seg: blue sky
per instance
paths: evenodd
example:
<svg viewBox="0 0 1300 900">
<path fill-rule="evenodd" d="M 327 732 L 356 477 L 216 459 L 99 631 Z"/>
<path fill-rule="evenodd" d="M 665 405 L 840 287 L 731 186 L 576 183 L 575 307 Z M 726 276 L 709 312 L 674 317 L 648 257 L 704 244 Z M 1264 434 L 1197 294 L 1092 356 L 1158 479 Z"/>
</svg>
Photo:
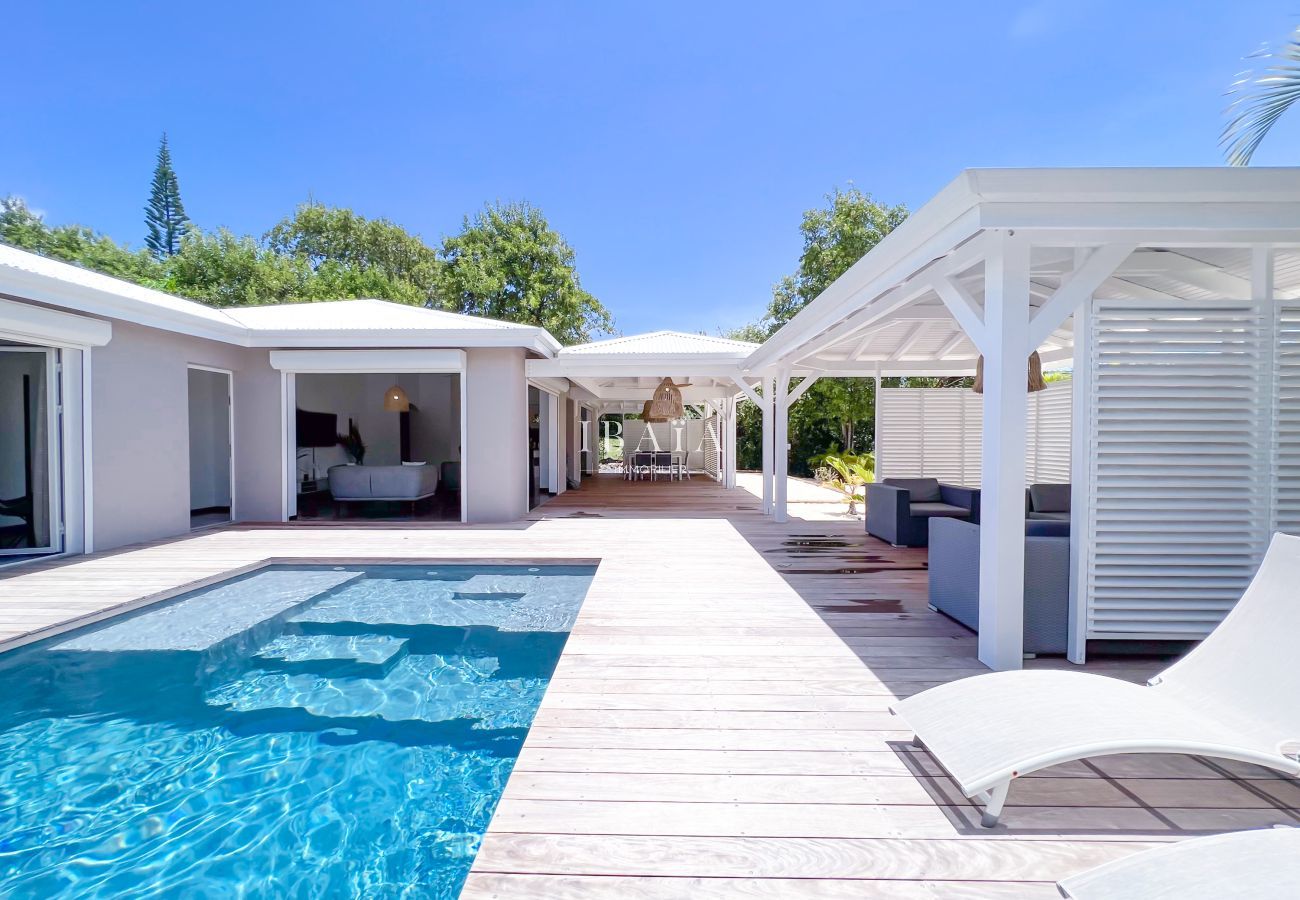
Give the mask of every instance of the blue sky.
<svg viewBox="0 0 1300 900">
<path fill-rule="evenodd" d="M 5 11 L 7 86 L 0 129 L 0 193 L 20 194 L 55 223 L 79 221 L 138 246 L 143 238 L 142 210 L 159 133 L 168 131 L 188 213 L 199 225 L 259 234 L 308 197 L 393 219 L 435 243 L 486 201 L 526 199 L 539 206 L 575 248 L 584 285 L 608 304 L 624 334 L 664 327 L 715 332 L 758 317 L 775 282 L 797 262 L 800 213 L 849 181 L 885 201 L 920 206 L 964 166 L 1218 165 L 1224 93 L 1247 54 L 1266 41 L 1281 42 L 1300 19 L 1293 1 L 1033 0 L 1026 2 L 663 2 L 311 3 L 227 2 L 218 4 L 24 3 Z M 1300 164 L 1300 125 L 1285 120 L 1256 159 L 1257 164 Z"/>
</svg>

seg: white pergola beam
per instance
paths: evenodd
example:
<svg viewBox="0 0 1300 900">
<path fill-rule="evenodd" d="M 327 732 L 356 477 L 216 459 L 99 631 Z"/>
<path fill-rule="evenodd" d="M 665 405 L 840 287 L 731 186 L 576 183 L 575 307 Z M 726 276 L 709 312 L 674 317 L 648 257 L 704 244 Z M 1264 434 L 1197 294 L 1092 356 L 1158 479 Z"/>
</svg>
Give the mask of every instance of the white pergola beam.
<svg viewBox="0 0 1300 900">
<path fill-rule="evenodd" d="M 984 350 L 984 313 L 979 304 L 966 288 L 953 278 L 944 278 L 934 282 L 934 289 L 943 301 L 959 325 L 977 349 Z"/>
<path fill-rule="evenodd" d="M 914 324 L 897 347 L 890 355 L 888 361 L 896 361 L 902 359 L 928 331 L 928 322 L 922 321 Z"/>
<path fill-rule="evenodd" d="M 1039 347 L 1074 310 L 1103 284 L 1136 249 L 1135 244 L 1105 244 L 1094 249 L 1072 273 L 1065 277 L 1060 286 L 1034 313 L 1029 326 L 1028 345 L 1031 352 Z"/>
<path fill-rule="evenodd" d="M 773 470 L 774 492 L 773 498 L 774 520 L 779 523 L 785 523 L 787 519 L 787 502 L 789 447 L 788 432 L 788 412 L 791 401 L 789 386 L 790 378 L 789 369 L 782 369 L 774 382 L 774 418 L 773 439 L 774 451 Z"/>
<path fill-rule="evenodd" d="M 787 402 L 787 406 L 792 405 L 806 393 L 819 379 L 820 375 L 813 375 L 803 379 L 795 388 L 790 391 Z"/>
</svg>

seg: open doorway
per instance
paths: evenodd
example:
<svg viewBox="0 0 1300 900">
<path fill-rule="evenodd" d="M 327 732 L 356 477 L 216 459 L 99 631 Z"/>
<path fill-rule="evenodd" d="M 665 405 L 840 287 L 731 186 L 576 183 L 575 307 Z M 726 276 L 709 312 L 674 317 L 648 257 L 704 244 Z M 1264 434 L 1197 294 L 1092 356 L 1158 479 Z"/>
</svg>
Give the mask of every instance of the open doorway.
<svg viewBox="0 0 1300 900">
<path fill-rule="evenodd" d="M 62 551 L 59 489 L 56 349 L 0 341 L 0 564 Z"/>
<path fill-rule="evenodd" d="M 190 528 L 202 528 L 231 521 L 233 504 L 232 453 L 232 379 L 231 372 L 192 366 L 188 369 L 190 494 Z"/>
<path fill-rule="evenodd" d="M 459 521 L 462 517 L 461 484 L 462 416 L 461 376 L 457 373 L 434 372 L 350 373 L 297 373 L 294 385 L 295 510 L 297 520 L 352 519 Z"/>
</svg>

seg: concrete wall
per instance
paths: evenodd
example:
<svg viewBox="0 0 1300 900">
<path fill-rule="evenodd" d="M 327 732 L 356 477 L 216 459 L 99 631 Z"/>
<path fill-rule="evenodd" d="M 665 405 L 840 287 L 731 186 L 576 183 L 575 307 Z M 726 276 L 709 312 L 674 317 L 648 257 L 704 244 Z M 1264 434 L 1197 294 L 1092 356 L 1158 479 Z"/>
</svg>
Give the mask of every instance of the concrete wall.
<svg viewBox="0 0 1300 900">
<path fill-rule="evenodd" d="M 231 387 L 227 374 L 191 368 L 188 373 L 189 383 L 189 406 L 190 508 L 194 510 L 231 506 L 231 478 L 230 457 L 231 449 L 229 393 Z"/>
<path fill-rule="evenodd" d="M 467 351 L 466 408 L 467 415 L 463 472 L 469 522 L 510 522 L 527 514 L 528 458 L 527 385 L 524 368 L 525 351 L 514 349 L 471 349 Z"/>
<path fill-rule="evenodd" d="M 184 336 L 114 320 L 112 342 L 92 352 L 93 506 L 93 537 L 95 550 L 186 533 L 189 528 L 189 489 L 188 364 L 197 364 L 234 371 L 235 439 L 235 520 L 278 521 L 281 515 L 281 449 L 280 374 L 269 366 L 268 351 L 240 348 L 218 342 Z"/>
</svg>

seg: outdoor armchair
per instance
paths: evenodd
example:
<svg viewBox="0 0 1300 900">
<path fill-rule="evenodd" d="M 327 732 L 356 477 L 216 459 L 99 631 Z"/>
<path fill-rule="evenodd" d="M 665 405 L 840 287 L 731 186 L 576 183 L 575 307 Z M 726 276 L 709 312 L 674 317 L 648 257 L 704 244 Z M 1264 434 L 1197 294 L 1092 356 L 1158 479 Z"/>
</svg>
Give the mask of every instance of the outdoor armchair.
<svg viewBox="0 0 1300 900">
<path fill-rule="evenodd" d="M 954 517 L 979 522 L 979 490 L 941 483 L 934 478 L 886 478 L 880 482 L 867 485 L 865 529 L 867 533 L 880 538 L 895 546 L 927 547 L 930 518 L 937 517 Z"/>
</svg>

